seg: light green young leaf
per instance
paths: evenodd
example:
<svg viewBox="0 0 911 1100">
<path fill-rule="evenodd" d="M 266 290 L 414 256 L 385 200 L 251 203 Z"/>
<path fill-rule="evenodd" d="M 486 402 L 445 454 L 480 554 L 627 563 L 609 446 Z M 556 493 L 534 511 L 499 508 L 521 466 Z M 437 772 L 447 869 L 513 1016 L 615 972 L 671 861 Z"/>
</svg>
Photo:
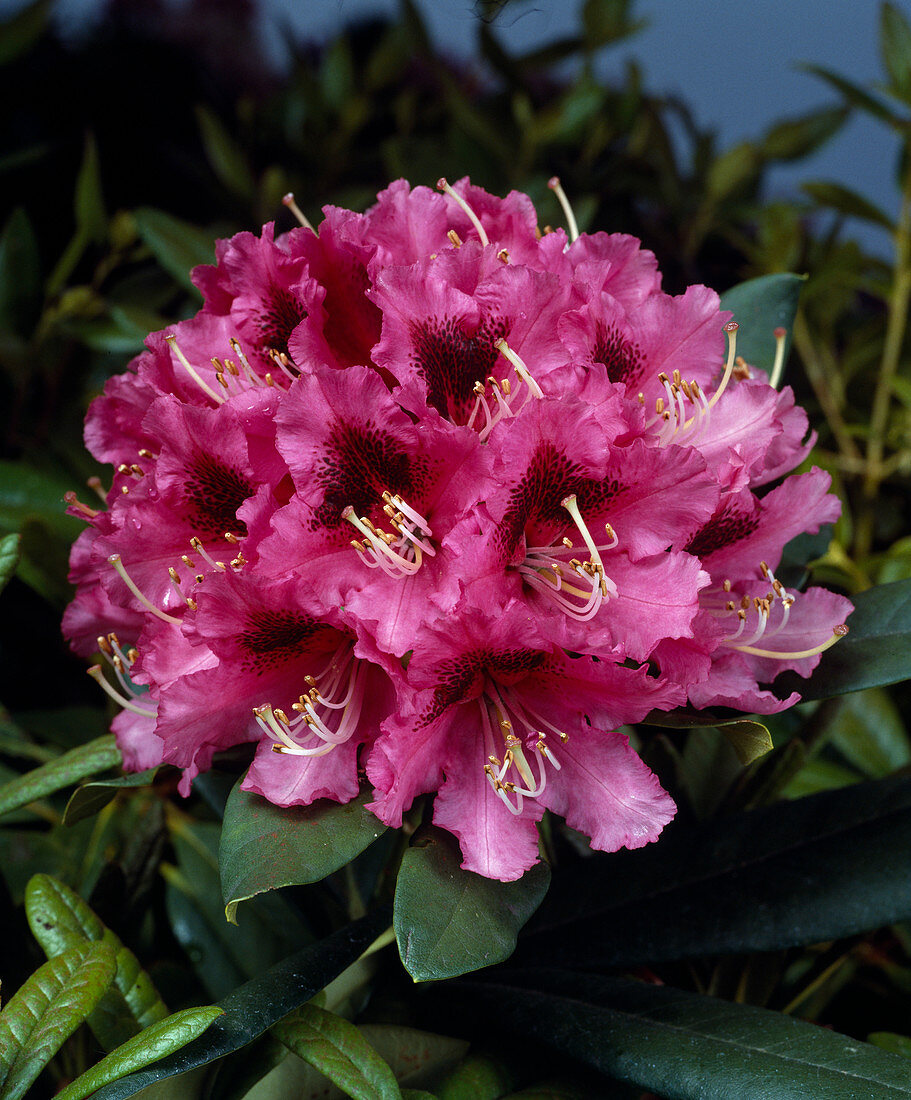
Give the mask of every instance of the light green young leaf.
<svg viewBox="0 0 911 1100">
<path fill-rule="evenodd" d="M 16 532 L 0 538 L 0 593 L 15 572 L 19 559 L 19 545 L 20 537 Z"/>
<path fill-rule="evenodd" d="M 84 819 L 93 816 L 111 802 L 120 790 L 128 790 L 150 785 L 154 780 L 159 768 L 155 767 L 144 771 L 110 779 L 93 781 L 79 786 L 71 796 L 63 813 L 63 824 L 71 826 Z"/>
<path fill-rule="evenodd" d="M 115 958 L 117 967 L 113 984 L 90 1016 L 89 1024 L 104 1049 L 112 1050 L 146 1027 L 163 1019 L 167 1014 L 167 1009 L 148 975 L 135 956 L 76 893 L 48 875 L 38 874 L 31 879 L 26 890 L 26 914 L 33 933 L 50 959 L 75 946 L 89 942 L 100 942 L 110 946 Z"/>
<path fill-rule="evenodd" d="M 215 1019 L 224 1014 L 224 1010 L 217 1006 L 191 1008 L 177 1012 L 151 1025 L 118 1047 L 57 1094 L 56 1100 L 82 1100 L 103 1086 L 132 1072 L 141 1069 L 182 1048 L 203 1033 Z"/>
<path fill-rule="evenodd" d="M 122 758 L 113 735 L 108 734 L 70 751 L 0 787 L 0 816 L 76 783 L 87 777 L 120 765 Z"/>
<path fill-rule="evenodd" d="M 67 1038 L 92 1011 L 112 981 L 116 965 L 113 951 L 108 945 L 83 943 L 41 966 L 8 1002 L 0 1015 L 0 1100 L 20 1100 L 43 1069 Z"/>
<path fill-rule="evenodd" d="M 375 1051 L 352 1023 L 313 1005 L 306 1005 L 274 1026 L 271 1032 L 294 1053 L 317 1069 L 355 1100 L 402 1100 L 401 1092 L 390 1067 Z"/>
</svg>

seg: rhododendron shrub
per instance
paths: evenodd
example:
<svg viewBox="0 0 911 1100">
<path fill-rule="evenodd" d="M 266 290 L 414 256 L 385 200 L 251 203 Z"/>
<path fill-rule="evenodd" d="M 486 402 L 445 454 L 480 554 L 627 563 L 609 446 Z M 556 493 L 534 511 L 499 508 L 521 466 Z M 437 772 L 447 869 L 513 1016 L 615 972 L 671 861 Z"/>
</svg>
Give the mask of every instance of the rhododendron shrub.
<svg viewBox="0 0 911 1100">
<path fill-rule="evenodd" d="M 215 265 L 193 273 L 205 303 L 196 316 L 148 339 L 146 351 L 91 406 L 85 431 L 91 453 L 116 467 L 104 510 L 71 500 L 71 511 L 88 521 L 70 562 L 78 592 L 65 617 L 65 632 L 78 653 L 101 651 L 109 667 L 91 672 L 123 708 L 113 725 L 128 769 L 177 765 L 184 795 L 217 752 L 246 741 L 257 745 L 244 787 L 281 806 L 350 800 L 368 785 L 373 814 L 396 827 L 421 795 L 433 795 L 433 820 L 458 838 L 465 868 L 495 879 L 515 880 L 538 861 L 537 823 L 548 808 L 607 852 L 653 842 L 676 811 L 621 729 L 656 711 L 719 705 L 767 715 L 794 704 L 768 686 L 786 668 L 806 677 L 843 628 L 851 604 L 826 590 L 790 591 L 775 577 L 786 542 L 837 518 L 839 506 L 821 469 L 781 479 L 805 459 L 812 442 L 802 410 L 736 354 L 736 325 L 709 288 L 695 285 L 676 298 L 663 292 L 655 256 L 624 235 L 544 232 L 526 195 L 498 198 L 465 181 L 432 189 L 394 182 L 364 215 L 328 206 L 317 232 L 304 225 L 276 238 L 272 226 L 218 243 Z"/>
</svg>

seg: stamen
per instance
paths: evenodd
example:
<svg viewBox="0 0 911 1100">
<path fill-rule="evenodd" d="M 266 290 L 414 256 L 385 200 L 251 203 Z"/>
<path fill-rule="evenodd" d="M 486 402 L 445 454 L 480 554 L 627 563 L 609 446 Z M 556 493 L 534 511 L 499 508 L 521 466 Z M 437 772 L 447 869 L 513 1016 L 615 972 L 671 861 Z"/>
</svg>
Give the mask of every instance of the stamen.
<svg viewBox="0 0 911 1100">
<path fill-rule="evenodd" d="M 489 243 L 489 239 L 484 228 L 479 219 L 467 202 L 452 189 L 445 178 L 441 177 L 437 182 L 437 188 L 453 199 L 461 208 L 472 223 L 478 234 L 481 244 L 486 247 Z"/>
<path fill-rule="evenodd" d="M 93 490 L 99 497 L 103 503 L 107 503 L 107 494 L 102 485 L 101 480 L 98 476 L 93 476 L 88 478 L 86 482 L 87 486 Z"/>
<path fill-rule="evenodd" d="M 776 342 L 776 352 L 772 371 L 769 379 L 769 383 L 772 387 L 777 389 L 783 373 L 785 354 L 785 348 L 787 332 L 785 328 L 781 327 L 777 327 L 774 331 L 774 335 Z"/>
<path fill-rule="evenodd" d="M 536 398 L 543 398 L 544 394 L 540 387 L 534 379 L 523 359 L 509 347 L 505 339 L 498 339 L 494 346 L 513 366 L 518 376 L 529 388 Z"/>
<path fill-rule="evenodd" d="M 171 349 L 190 376 L 207 395 L 218 404 L 222 404 L 226 399 L 215 391 L 206 383 L 187 359 L 179 347 L 175 336 L 169 335 L 164 338 Z"/>
<path fill-rule="evenodd" d="M 397 535 L 391 534 L 375 527 L 368 517 L 358 517 L 351 506 L 347 506 L 341 513 L 343 519 L 350 522 L 363 537 L 363 541 L 353 540 L 352 544 L 364 563 L 371 568 L 379 567 L 390 576 L 398 579 L 415 574 L 421 567 L 424 554 L 435 557 L 436 551 L 428 539 L 432 532 L 425 519 L 413 509 L 399 496 L 386 491 L 382 495 L 386 505 L 385 510 Z"/>
<path fill-rule="evenodd" d="M 150 710 L 138 706 L 115 689 L 104 676 L 100 665 L 94 665 L 87 670 L 87 674 L 98 683 L 108 696 L 122 707 L 144 717 L 155 718 L 158 713 L 154 710 Z"/>
<path fill-rule="evenodd" d="M 820 645 L 801 651 L 779 651 L 762 649 L 750 646 L 733 646 L 739 651 L 762 657 L 777 659 L 800 659 L 820 654 L 830 648 L 843 637 L 847 635 L 850 630 L 845 623 L 833 628 L 833 636 Z"/>
<path fill-rule="evenodd" d="M 113 554 L 107 559 L 111 564 L 140 604 L 157 617 L 166 622 L 177 624 L 182 620 L 170 615 L 158 608 L 149 601 L 136 585 L 125 569 L 119 554 Z"/>
<path fill-rule="evenodd" d="M 548 182 L 548 187 L 553 191 L 559 202 L 563 210 L 568 226 L 570 243 L 574 242 L 579 236 L 578 226 L 571 206 L 557 176 L 553 176 Z"/>
<path fill-rule="evenodd" d="M 79 500 L 74 491 L 69 491 L 64 494 L 64 500 L 69 508 L 79 513 L 81 517 L 87 520 L 91 520 L 101 514 L 100 510 L 93 509 Z"/>
<path fill-rule="evenodd" d="M 303 213 L 296 202 L 293 192 L 287 192 L 282 199 L 282 203 L 288 208 L 298 221 L 302 227 L 307 228 L 316 233 L 313 226 Z"/>
<path fill-rule="evenodd" d="M 728 355 L 722 379 L 719 385 L 708 404 L 709 410 L 717 403 L 727 386 L 732 374 L 734 365 L 736 348 L 736 335 L 739 325 L 734 321 L 730 321 L 724 325 L 724 330 L 728 337 Z"/>
</svg>

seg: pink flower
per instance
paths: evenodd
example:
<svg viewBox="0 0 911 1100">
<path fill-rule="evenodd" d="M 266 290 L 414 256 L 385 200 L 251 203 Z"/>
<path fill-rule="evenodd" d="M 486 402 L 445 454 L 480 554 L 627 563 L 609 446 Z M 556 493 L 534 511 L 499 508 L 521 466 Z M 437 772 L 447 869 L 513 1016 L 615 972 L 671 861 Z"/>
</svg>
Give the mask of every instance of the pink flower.
<svg viewBox="0 0 911 1100">
<path fill-rule="evenodd" d="M 79 653 L 102 652 L 91 674 L 124 708 L 113 727 L 130 770 L 170 762 L 183 770 L 182 792 L 221 749 L 254 742 L 244 786 L 282 806 L 352 799 L 369 780 L 376 816 L 395 826 L 420 796 L 433 795 L 433 820 L 459 838 L 466 868 L 497 879 L 516 879 L 538 859 L 536 824 L 548 809 L 607 851 L 653 841 L 674 814 L 674 804 L 617 728 L 686 702 L 768 712 L 790 705 L 767 688 L 782 668 L 808 674 L 851 609 L 846 599 L 824 591 L 790 592 L 774 576 L 786 542 L 835 518 L 838 506 L 819 470 L 764 488 L 803 460 L 813 440 L 792 396 L 736 360 L 733 329 L 712 290 L 695 286 L 676 298 L 662 293 L 656 259 L 629 236 L 539 233 L 531 201 L 516 192 L 501 200 L 464 180 L 436 191 L 396 181 L 364 215 L 327 206 L 318 234 L 304 227 L 276 238 L 272 226 L 218 243 L 215 265 L 193 273 L 205 301 L 198 315 L 148 339 L 146 351 L 93 402 L 86 423 L 87 446 L 116 469 L 103 511 L 71 499 L 71 510 L 90 525 L 74 546 L 71 576 L 78 589 L 63 626 Z"/>
</svg>

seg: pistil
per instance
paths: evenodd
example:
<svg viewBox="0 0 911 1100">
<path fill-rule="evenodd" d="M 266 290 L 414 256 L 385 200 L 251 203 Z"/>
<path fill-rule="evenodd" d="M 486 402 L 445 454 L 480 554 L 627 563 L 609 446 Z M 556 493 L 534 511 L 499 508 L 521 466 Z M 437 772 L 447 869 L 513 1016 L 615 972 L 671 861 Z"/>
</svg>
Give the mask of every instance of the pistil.
<svg viewBox="0 0 911 1100">
<path fill-rule="evenodd" d="M 548 182 L 548 186 L 554 193 L 560 204 L 567 222 L 569 239 L 570 243 L 574 242 L 579 236 L 579 232 L 577 222 L 573 210 L 557 176 L 553 176 Z"/>
<path fill-rule="evenodd" d="M 477 232 L 482 246 L 487 246 L 490 242 L 485 230 L 477 215 L 466 201 L 454 191 L 445 178 L 441 177 L 437 182 L 437 188 L 455 201 L 460 207 L 469 219 Z"/>
<path fill-rule="evenodd" d="M 472 390 L 477 396 L 474 408 L 467 422 L 467 427 L 474 427 L 479 411 L 484 411 L 485 424 L 478 430 L 481 443 L 486 441 L 494 427 L 502 420 L 516 417 L 533 398 L 542 398 L 544 394 L 522 358 L 510 348 L 505 339 L 499 339 L 494 346 L 513 366 L 520 382 L 514 389 L 508 378 L 497 379 L 491 375 L 484 381 L 478 379 Z M 490 386 L 494 408 L 488 403 L 487 392 Z M 517 397 L 524 392 L 524 397 L 517 407 Z"/>
</svg>

